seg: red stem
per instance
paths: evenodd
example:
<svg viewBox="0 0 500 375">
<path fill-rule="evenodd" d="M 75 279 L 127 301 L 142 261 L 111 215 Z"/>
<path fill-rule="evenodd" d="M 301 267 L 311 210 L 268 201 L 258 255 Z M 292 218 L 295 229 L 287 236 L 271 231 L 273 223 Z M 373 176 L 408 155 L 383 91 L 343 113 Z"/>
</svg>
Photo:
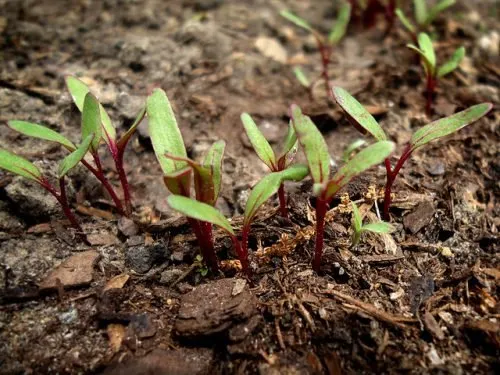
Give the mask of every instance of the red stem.
<svg viewBox="0 0 500 375">
<path fill-rule="evenodd" d="M 398 174 L 400 170 L 403 166 L 406 161 L 410 156 L 412 151 L 411 144 L 408 143 L 405 148 L 396 165 L 392 170 L 391 165 L 389 158 L 385 158 L 385 164 L 387 177 L 385 189 L 384 200 L 384 220 L 389 221 L 390 219 L 389 211 L 392 200 L 391 194 L 392 186 L 395 181 Z"/>
<path fill-rule="evenodd" d="M 436 85 L 436 80 L 434 76 L 432 75 L 427 75 L 427 79 L 426 98 L 426 114 L 431 117 L 432 113 L 433 98 Z"/>
<path fill-rule="evenodd" d="M 123 163 L 124 157 L 124 149 L 122 150 L 118 150 L 116 153 L 112 152 L 113 157 L 115 164 L 116 169 L 119 176 L 120 182 L 121 183 L 124 196 L 126 214 L 129 216 L 132 212 L 132 204 L 130 190 L 128 180 L 125 172 Z"/>
<path fill-rule="evenodd" d="M 288 212 L 286 204 L 286 199 L 284 187 L 284 184 L 281 184 L 278 190 L 278 194 L 280 206 L 280 212 L 282 217 L 284 218 L 288 218 Z"/>
<path fill-rule="evenodd" d="M 205 262 L 212 272 L 217 273 L 219 269 L 218 264 L 217 257 L 215 253 L 212 234 L 212 224 L 194 219 L 188 218 L 188 222 L 189 222 L 194 232 L 198 242 L 200 249 L 202 255 Z"/>
<path fill-rule="evenodd" d="M 328 70 L 330 62 L 330 58 L 332 53 L 332 47 L 328 45 L 325 45 L 322 41 L 318 40 L 318 45 L 321 57 L 322 65 L 322 76 L 325 82 L 325 87 L 327 98 L 331 98 L 335 102 L 331 88 L 330 83 L 329 74 Z"/>
<path fill-rule="evenodd" d="M 249 267 L 248 258 L 248 251 L 243 249 L 240 243 L 236 237 L 236 236 L 231 235 L 231 240 L 232 238 L 233 245 L 241 264 L 243 272 L 249 277 L 251 276 L 251 271 Z"/>
<path fill-rule="evenodd" d="M 316 201 L 316 232 L 315 251 L 312 268 L 316 272 L 320 272 L 321 260 L 323 251 L 324 235 L 324 224 L 325 216 L 327 209 L 327 201 L 322 197 L 318 197 Z"/>
</svg>

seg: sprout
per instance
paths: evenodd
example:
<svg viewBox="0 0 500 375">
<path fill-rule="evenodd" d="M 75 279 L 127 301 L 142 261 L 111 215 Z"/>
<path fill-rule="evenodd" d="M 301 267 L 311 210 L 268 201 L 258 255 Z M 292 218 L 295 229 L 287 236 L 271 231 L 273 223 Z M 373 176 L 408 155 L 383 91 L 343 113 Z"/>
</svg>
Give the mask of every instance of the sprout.
<svg viewBox="0 0 500 375">
<path fill-rule="evenodd" d="M 352 245 L 355 246 L 360 242 L 361 236 L 364 232 L 381 233 L 390 233 L 394 231 L 394 227 L 389 223 L 382 221 L 363 225 L 363 219 L 360 212 L 358 206 L 353 202 L 351 202 L 352 206 L 352 222 L 353 232 L 352 241 Z"/>
</svg>

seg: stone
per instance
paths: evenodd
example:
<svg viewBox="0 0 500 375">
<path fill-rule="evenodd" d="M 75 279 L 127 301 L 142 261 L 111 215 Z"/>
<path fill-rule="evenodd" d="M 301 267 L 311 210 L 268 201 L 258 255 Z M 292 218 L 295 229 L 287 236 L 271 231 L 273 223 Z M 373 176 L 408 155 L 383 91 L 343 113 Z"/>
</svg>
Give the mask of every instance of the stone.
<svg viewBox="0 0 500 375">
<path fill-rule="evenodd" d="M 414 234 L 416 233 L 429 224 L 433 216 L 435 211 L 432 203 L 428 201 L 424 201 L 417 206 L 412 212 L 404 217 L 403 221 L 404 227 Z"/>
<path fill-rule="evenodd" d="M 183 270 L 176 268 L 172 268 L 174 269 L 169 269 L 162 272 L 160 280 L 160 283 L 169 285 L 170 284 L 177 280 L 184 272 Z"/>
<path fill-rule="evenodd" d="M 167 248 L 162 244 L 155 244 L 151 246 L 144 245 L 129 247 L 126 252 L 126 257 L 125 262 L 127 267 L 129 267 L 133 270 L 138 273 L 145 273 L 149 271 L 153 266 L 153 265 L 161 263 L 163 261 L 167 260 L 170 254 Z"/>
<path fill-rule="evenodd" d="M 263 55 L 274 60 L 283 64 L 287 62 L 288 56 L 286 49 L 282 46 L 280 42 L 276 39 L 263 36 L 259 36 L 255 42 L 255 46 L 258 51 Z"/>
</svg>

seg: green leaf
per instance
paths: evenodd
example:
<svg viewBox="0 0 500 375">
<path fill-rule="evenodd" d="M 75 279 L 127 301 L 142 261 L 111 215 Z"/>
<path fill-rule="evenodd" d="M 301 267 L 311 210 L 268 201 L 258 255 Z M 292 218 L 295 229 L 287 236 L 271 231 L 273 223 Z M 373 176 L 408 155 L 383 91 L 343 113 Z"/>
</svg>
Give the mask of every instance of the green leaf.
<svg viewBox="0 0 500 375">
<path fill-rule="evenodd" d="M 381 221 L 383 222 L 370 223 L 363 226 L 362 225 L 361 232 L 368 231 L 376 233 L 390 233 L 394 231 L 396 229 L 389 223 L 385 222 Z"/>
<path fill-rule="evenodd" d="M 438 77 L 442 77 L 450 73 L 456 69 L 459 65 L 465 56 L 465 48 L 463 47 L 459 47 L 453 54 L 451 58 L 445 63 L 439 67 L 437 74 Z"/>
<path fill-rule="evenodd" d="M 354 202 L 351 202 L 352 208 L 352 218 L 353 228 L 355 232 L 355 233 L 359 233 L 361 231 L 362 223 L 362 217 L 358 207 L 357 206 Z"/>
<path fill-rule="evenodd" d="M 351 154 L 356 150 L 367 144 L 367 142 L 363 139 L 356 139 L 356 140 L 349 144 L 347 148 L 343 151 L 342 159 L 345 163 L 346 162 L 351 158 Z"/>
<path fill-rule="evenodd" d="M 448 8 L 455 4 L 455 0 L 441 0 L 434 6 L 429 10 L 427 17 L 425 21 L 425 26 L 427 26 L 431 24 L 439 14 Z"/>
<path fill-rule="evenodd" d="M 38 124 L 22 121 L 13 120 L 8 122 L 8 126 L 12 129 L 18 132 L 28 136 L 49 141 L 58 143 L 70 151 L 74 151 L 76 147 L 72 142 L 62 135 L 55 131 L 47 127 Z"/>
<path fill-rule="evenodd" d="M 396 15 L 399 19 L 405 28 L 412 33 L 416 33 L 416 29 L 412 22 L 409 20 L 400 8 L 397 8 L 395 12 Z"/>
<path fill-rule="evenodd" d="M 42 179 L 42 175 L 39 169 L 32 163 L 26 159 L 1 148 L 0 150 L 0 169 L 3 169 L 15 174 L 26 178 L 38 182 Z"/>
<path fill-rule="evenodd" d="M 264 136 L 258 128 L 256 124 L 248 113 L 243 113 L 241 116 L 241 121 L 242 121 L 247 135 L 255 151 L 260 159 L 268 166 L 271 171 L 277 171 L 276 158 L 274 152 L 272 148 Z"/>
<path fill-rule="evenodd" d="M 344 110 L 350 121 L 358 130 L 364 130 L 368 132 L 378 141 L 386 140 L 387 138 L 383 130 L 374 118 L 357 100 L 341 87 L 333 87 L 333 93 L 335 98 L 340 107 Z"/>
<path fill-rule="evenodd" d="M 147 111 L 151 141 L 157 158 L 165 175 L 183 168 L 188 164 L 184 161 L 176 161 L 169 159 L 164 155 L 168 153 L 180 157 L 187 157 L 186 151 L 181 133 L 178 127 L 177 122 L 170 103 L 164 91 L 160 89 L 156 89 L 147 99 Z"/>
<path fill-rule="evenodd" d="M 304 150 L 305 154 L 313 181 L 318 184 L 322 184 L 328 181 L 330 173 L 330 156 L 328 152 L 328 148 L 324 139 L 320 132 L 312 121 L 308 116 L 303 115 L 301 109 L 294 104 L 291 109 L 293 125 L 299 141 Z"/>
<path fill-rule="evenodd" d="M 69 91 L 75 104 L 80 111 L 83 112 L 85 97 L 90 91 L 89 87 L 83 82 L 75 77 L 71 76 L 66 76 L 66 84 Z M 104 139 L 108 145 L 113 142 L 116 138 L 116 130 L 113 125 L 106 111 L 103 106 L 99 102 L 99 106 L 101 117 L 101 124 L 104 130 L 105 135 Z M 97 132 L 94 142 L 99 134 Z"/>
<path fill-rule="evenodd" d="M 186 216 L 194 219 L 211 223 L 220 227 L 233 236 L 234 236 L 234 232 L 229 221 L 224 217 L 220 211 L 209 205 L 189 198 L 177 195 L 170 195 L 167 199 L 169 206 L 176 211 L 180 212 Z"/>
<path fill-rule="evenodd" d="M 406 46 L 411 49 L 415 51 L 420 55 L 422 64 L 424 67 L 425 71 L 427 75 L 433 75 L 434 68 L 432 67 L 431 63 L 428 59 L 424 52 L 413 44 L 407 44 Z"/>
<path fill-rule="evenodd" d="M 118 149 L 122 149 L 125 148 L 128 142 L 135 132 L 142 121 L 146 113 L 146 107 L 143 107 L 138 113 L 133 123 L 127 131 L 120 139 L 118 143 L 117 144 Z"/>
<path fill-rule="evenodd" d="M 282 182 L 285 181 L 300 181 L 304 179 L 309 173 L 309 169 L 307 165 L 299 164 L 295 164 L 293 165 L 292 165 L 280 172 L 278 172 L 281 176 Z"/>
<path fill-rule="evenodd" d="M 255 185 L 250 194 L 247 201 L 245 209 L 244 217 L 244 221 L 243 225 L 249 225 L 253 219 L 257 212 L 260 207 L 271 197 L 277 192 L 281 184 L 283 179 L 281 173 L 283 172 L 275 172 L 271 173 L 263 178 Z"/>
<path fill-rule="evenodd" d="M 101 121 L 100 111 L 99 107 L 99 103 L 95 97 L 90 93 L 85 96 L 82 114 L 82 139 L 86 139 L 90 134 L 94 134 L 94 136 L 90 148 L 91 152 L 97 152 L 98 147 L 102 136 Z"/>
<path fill-rule="evenodd" d="M 331 199 L 334 195 L 354 177 L 373 166 L 380 164 L 383 161 L 394 151 L 395 145 L 393 142 L 387 141 L 380 141 L 362 150 L 351 159 L 341 168 L 339 170 L 328 183 L 326 188 L 325 199 L 327 200 Z"/>
<path fill-rule="evenodd" d="M 328 39 L 329 43 L 333 45 L 338 43 L 342 39 L 345 34 L 350 20 L 351 10 L 351 4 L 347 2 L 344 2 L 339 11 L 339 13 L 336 21 L 329 34 Z"/>
<path fill-rule="evenodd" d="M 225 141 L 221 140 L 214 143 L 208 151 L 203 161 L 203 166 L 210 169 L 211 173 L 211 178 L 213 185 L 214 191 L 213 204 L 215 204 L 220 192 L 222 180 L 222 161 L 225 149 Z"/>
<path fill-rule="evenodd" d="M 311 27 L 307 21 L 299 17 L 291 12 L 287 10 L 280 11 L 280 15 L 285 18 L 289 21 L 293 23 L 297 26 L 302 28 L 310 32 L 316 33 L 315 32 L 315 30 Z"/>
<path fill-rule="evenodd" d="M 293 72 L 296 78 L 303 87 L 309 88 L 310 86 L 310 82 L 303 70 L 299 67 L 294 67 L 293 70 Z"/>
<path fill-rule="evenodd" d="M 410 141 L 411 147 L 411 151 L 413 151 L 436 139 L 440 138 L 455 132 L 464 127 L 476 121 L 488 113 L 494 106 L 490 103 L 483 103 L 471 107 L 465 110 L 450 116 L 435 121 L 423 127 L 414 133 Z"/>
<path fill-rule="evenodd" d="M 179 195 L 183 195 L 189 197 L 190 193 L 190 189 L 192 170 L 191 166 L 186 166 L 186 167 L 164 175 L 164 182 L 168 190 L 173 194 Z"/>
<path fill-rule="evenodd" d="M 430 66 L 432 74 L 434 75 L 436 67 L 436 59 L 435 52 L 433 46 L 432 41 L 428 35 L 429 34 L 423 33 L 419 33 L 418 38 L 419 47 L 422 52 L 425 56 Z"/>
<path fill-rule="evenodd" d="M 283 157 L 287 157 L 285 165 L 288 165 L 293 159 L 297 150 L 298 144 L 298 140 L 291 120 L 289 123 L 288 130 L 283 143 L 283 148 L 281 152 L 280 160 Z"/>
<path fill-rule="evenodd" d="M 424 25 L 428 17 L 426 0 L 414 0 L 415 16 L 416 20 L 419 25 Z"/>
<path fill-rule="evenodd" d="M 58 174 L 60 179 L 63 177 L 81 161 L 87 153 L 95 134 L 89 134 L 84 140 L 78 148 L 63 159 L 59 165 Z"/>
</svg>

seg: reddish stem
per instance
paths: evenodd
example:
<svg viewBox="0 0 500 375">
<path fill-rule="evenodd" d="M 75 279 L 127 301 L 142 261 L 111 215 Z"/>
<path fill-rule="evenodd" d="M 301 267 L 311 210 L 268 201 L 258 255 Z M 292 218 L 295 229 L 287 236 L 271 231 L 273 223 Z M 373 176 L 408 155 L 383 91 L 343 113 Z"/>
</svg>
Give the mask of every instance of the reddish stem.
<svg viewBox="0 0 500 375">
<path fill-rule="evenodd" d="M 125 206 L 125 211 L 128 217 L 132 212 L 132 204 L 130 190 L 128 180 L 125 172 L 123 163 L 124 159 L 124 149 L 122 150 L 118 150 L 115 155 L 112 151 L 113 158 L 115 162 L 115 166 L 121 183 L 124 196 Z"/>
<path fill-rule="evenodd" d="M 217 273 L 219 269 L 218 264 L 217 257 L 215 253 L 212 234 L 212 224 L 194 219 L 188 218 L 188 222 L 189 222 L 194 232 L 198 242 L 202 256 L 207 265 L 211 270 L 212 272 Z"/>
<path fill-rule="evenodd" d="M 327 201 L 322 197 L 318 197 L 316 201 L 316 232 L 315 251 L 312 268 L 316 272 L 320 272 L 321 260 L 323 251 L 324 235 L 324 222 L 327 209 Z"/>
<path fill-rule="evenodd" d="M 426 100 L 426 114 L 431 117 L 432 113 L 433 98 L 436 85 L 436 80 L 434 76 L 432 75 L 427 75 Z"/>
<path fill-rule="evenodd" d="M 383 212 L 384 216 L 384 220 L 389 221 L 390 219 L 389 211 L 392 200 L 391 194 L 392 188 L 393 183 L 394 183 L 399 172 L 408 158 L 410 157 L 412 151 L 411 148 L 411 144 L 407 144 L 394 169 L 391 168 L 391 164 L 389 158 L 385 158 L 385 164 L 387 177 L 385 189 L 384 200 L 384 210 Z"/>
<path fill-rule="evenodd" d="M 288 218 L 288 212 L 286 204 L 286 199 L 284 187 L 284 184 L 281 184 L 278 190 L 278 194 L 280 206 L 280 213 L 283 218 Z"/>
<path fill-rule="evenodd" d="M 321 57 L 322 65 L 322 76 L 324 80 L 326 93 L 327 98 L 331 98 L 335 102 L 331 88 L 328 69 L 329 68 L 330 60 L 332 52 L 332 47 L 329 45 L 325 45 L 322 41 L 318 40 L 318 45 Z"/>
<path fill-rule="evenodd" d="M 251 271 L 249 267 L 248 258 L 248 251 L 243 249 L 242 247 L 236 236 L 231 235 L 231 240 L 232 238 L 233 245 L 241 264 L 243 272 L 249 277 L 251 276 Z"/>
</svg>

